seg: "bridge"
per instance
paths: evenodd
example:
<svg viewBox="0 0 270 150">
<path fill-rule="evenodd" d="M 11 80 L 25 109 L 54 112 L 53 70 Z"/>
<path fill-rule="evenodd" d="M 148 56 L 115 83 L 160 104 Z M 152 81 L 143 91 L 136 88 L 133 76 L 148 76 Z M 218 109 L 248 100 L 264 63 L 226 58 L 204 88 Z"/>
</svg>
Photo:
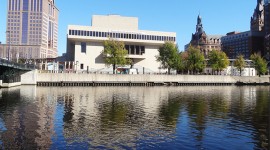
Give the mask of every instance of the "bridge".
<svg viewBox="0 0 270 150">
<path fill-rule="evenodd" d="M 0 58 L 0 81 L 1 79 L 3 83 L 11 83 L 20 82 L 21 80 L 21 75 L 29 71 L 34 70 L 36 69 L 35 65 L 31 64 L 22 64 L 14 62 L 9 61 L 5 59 Z"/>
</svg>

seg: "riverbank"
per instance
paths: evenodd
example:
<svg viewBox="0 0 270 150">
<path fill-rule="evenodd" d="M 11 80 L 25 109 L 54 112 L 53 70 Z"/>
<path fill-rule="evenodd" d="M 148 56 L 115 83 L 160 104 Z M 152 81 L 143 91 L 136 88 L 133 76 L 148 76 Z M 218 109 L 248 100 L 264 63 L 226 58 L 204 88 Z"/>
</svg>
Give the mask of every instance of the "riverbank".
<svg viewBox="0 0 270 150">
<path fill-rule="evenodd" d="M 87 74 L 65 73 L 37 73 L 36 78 L 36 84 L 39 86 L 158 86 L 169 85 L 176 86 L 195 85 L 193 86 L 200 85 L 206 86 L 209 85 L 252 85 L 270 85 L 270 76 L 254 77 L 227 76 L 215 75 L 147 75 L 149 74 L 141 75 L 123 75 L 101 74 Z M 22 85 L 24 82 L 22 80 Z"/>
</svg>

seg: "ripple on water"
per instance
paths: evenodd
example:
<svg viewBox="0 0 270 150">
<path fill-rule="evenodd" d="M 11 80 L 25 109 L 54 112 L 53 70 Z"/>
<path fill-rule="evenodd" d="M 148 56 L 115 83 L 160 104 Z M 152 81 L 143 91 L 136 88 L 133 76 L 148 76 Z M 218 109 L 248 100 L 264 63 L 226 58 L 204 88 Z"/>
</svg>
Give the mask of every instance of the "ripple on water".
<svg viewBox="0 0 270 150">
<path fill-rule="evenodd" d="M 65 87 L 61 88 L 53 87 L 27 87 L 18 88 L 12 92 L 6 91 L 0 97 L 0 144 L 6 148 L 10 149 L 23 148 L 46 149 L 188 149 L 263 149 L 263 137 L 268 138 L 267 132 L 269 111 L 269 89 L 262 87 L 242 87 L 238 88 L 233 87 L 120 87 Z M 35 90 L 36 94 L 31 94 Z"/>
</svg>

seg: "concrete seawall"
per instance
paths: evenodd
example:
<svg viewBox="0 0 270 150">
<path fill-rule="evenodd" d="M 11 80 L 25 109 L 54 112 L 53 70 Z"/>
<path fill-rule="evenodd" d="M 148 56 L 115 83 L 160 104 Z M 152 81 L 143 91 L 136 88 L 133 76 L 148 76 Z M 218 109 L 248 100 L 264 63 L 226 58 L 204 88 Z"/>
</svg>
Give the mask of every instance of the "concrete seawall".
<svg viewBox="0 0 270 150">
<path fill-rule="evenodd" d="M 60 86 L 59 83 L 71 83 L 69 84 L 61 84 L 67 86 L 79 86 L 75 83 L 90 83 L 86 85 L 94 85 L 91 83 L 96 83 L 96 85 L 108 85 L 117 83 L 125 85 L 130 85 L 127 83 L 138 83 L 138 85 L 142 85 L 149 84 L 151 85 L 156 84 L 162 85 L 166 84 L 175 85 L 195 84 L 210 85 L 216 85 L 214 84 L 223 85 L 230 85 L 238 83 L 251 84 L 261 84 L 265 83 L 269 84 L 270 76 L 258 77 L 247 77 L 231 76 L 197 75 L 121 75 L 99 74 L 85 74 L 53 73 L 37 73 L 36 79 L 36 83 L 41 86 L 43 85 L 40 83 L 53 83 L 51 86 L 56 86 L 54 85 Z M 50 86 L 49 84 L 48 84 L 42 86 Z M 82 85 L 84 84 L 79 84 Z"/>
</svg>

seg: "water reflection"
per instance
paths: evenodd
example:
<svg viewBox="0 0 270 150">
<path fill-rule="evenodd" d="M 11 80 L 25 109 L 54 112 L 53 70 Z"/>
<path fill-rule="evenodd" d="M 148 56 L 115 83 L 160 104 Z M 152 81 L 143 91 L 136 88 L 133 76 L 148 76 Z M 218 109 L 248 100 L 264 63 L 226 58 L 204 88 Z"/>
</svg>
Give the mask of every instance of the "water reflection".
<svg viewBox="0 0 270 150">
<path fill-rule="evenodd" d="M 55 87 L 45 87 L 24 86 L 20 87 L 7 89 L 0 89 L 0 148 L 13 149 L 98 149 L 209 149 L 267 149 L 269 141 L 269 95 L 270 87 L 264 87 L 155 87 L 65 87 L 61 88 Z"/>
</svg>

